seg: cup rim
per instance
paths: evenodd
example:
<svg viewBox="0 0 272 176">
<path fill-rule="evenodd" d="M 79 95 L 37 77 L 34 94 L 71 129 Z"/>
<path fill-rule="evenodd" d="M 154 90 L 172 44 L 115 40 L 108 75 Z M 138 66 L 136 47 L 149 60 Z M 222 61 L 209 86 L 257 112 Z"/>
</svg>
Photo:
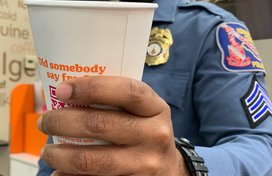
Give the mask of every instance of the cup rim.
<svg viewBox="0 0 272 176">
<path fill-rule="evenodd" d="M 24 5 L 28 6 L 32 6 L 57 7 L 71 7 L 90 8 L 99 8 L 118 9 L 154 9 L 158 8 L 158 4 L 154 3 L 144 3 L 128 2 L 124 2 L 104 1 L 86 1 L 66 0 L 25 0 L 24 3 Z"/>
</svg>

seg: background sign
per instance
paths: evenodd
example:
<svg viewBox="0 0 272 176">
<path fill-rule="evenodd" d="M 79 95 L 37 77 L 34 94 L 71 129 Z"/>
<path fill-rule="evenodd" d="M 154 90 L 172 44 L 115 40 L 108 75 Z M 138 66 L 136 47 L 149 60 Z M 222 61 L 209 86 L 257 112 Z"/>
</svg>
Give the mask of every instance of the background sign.
<svg viewBox="0 0 272 176">
<path fill-rule="evenodd" d="M 23 0 L 0 0 L 0 140 L 9 141 L 9 111 L 10 95 L 12 88 L 16 85 L 20 83 L 34 83 L 35 77 L 35 70 L 25 69 L 24 58 L 28 55 L 35 55 L 35 50 L 29 21 L 26 7 L 23 4 Z M 9 162 L 9 150 L 7 149 L 0 148 L 0 175 L 8 176 Z"/>
</svg>

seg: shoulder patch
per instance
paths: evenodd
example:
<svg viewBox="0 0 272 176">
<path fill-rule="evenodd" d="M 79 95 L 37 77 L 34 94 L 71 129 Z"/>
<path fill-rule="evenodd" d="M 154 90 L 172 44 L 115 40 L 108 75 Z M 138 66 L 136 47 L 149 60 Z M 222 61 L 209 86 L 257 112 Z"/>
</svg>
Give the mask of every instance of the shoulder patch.
<svg viewBox="0 0 272 176">
<path fill-rule="evenodd" d="M 226 22 L 228 23 L 223 23 L 218 26 L 216 34 L 217 42 L 218 46 L 221 51 L 222 55 L 221 63 L 224 69 L 228 71 L 235 72 L 255 72 L 257 71 L 265 73 L 265 70 L 261 59 L 256 49 L 253 44 L 253 41 L 249 32 L 247 28 L 243 25 L 238 23 L 232 22 Z"/>
<path fill-rule="evenodd" d="M 270 114 L 271 117 L 272 113 L 272 106 L 271 101 L 267 93 L 263 87 L 261 85 L 256 78 L 255 74 L 254 76 L 251 85 L 247 93 L 240 99 L 244 109 L 246 113 L 251 126 L 251 128 L 255 128 L 257 126 L 266 119 Z"/>
</svg>

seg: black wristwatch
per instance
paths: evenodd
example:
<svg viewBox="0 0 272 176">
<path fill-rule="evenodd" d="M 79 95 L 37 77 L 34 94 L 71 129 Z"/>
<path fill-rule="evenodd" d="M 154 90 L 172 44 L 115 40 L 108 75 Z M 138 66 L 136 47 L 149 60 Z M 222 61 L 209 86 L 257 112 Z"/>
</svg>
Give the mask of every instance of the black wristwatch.
<svg viewBox="0 0 272 176">
<path fill-rule="evenodd" d="M 194 151 L 195 147 L 190 144 L 190 141 L 184 138 L 176 138 L 175 136 L 175 141 L 176 147 L 180 152 L 184 158 L 185 163 L 189 171 L 192 176 L 208 176 L 208 169 L 204 164 L 204 159 L 201 157 Z"/>
</svg>

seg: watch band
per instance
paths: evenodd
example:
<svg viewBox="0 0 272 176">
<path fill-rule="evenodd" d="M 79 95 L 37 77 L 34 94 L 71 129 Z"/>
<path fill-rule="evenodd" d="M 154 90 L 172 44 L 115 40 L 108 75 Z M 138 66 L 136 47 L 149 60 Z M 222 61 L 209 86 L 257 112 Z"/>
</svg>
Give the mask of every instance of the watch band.
<svg viewBox="0 0 272 176">
<path fill-rule="evenodd" d="M 185 163 L 189 171 L 192 176 L 208 176 L 208 168 L 203 164 L 205 163 L 203 158 L 201 157 L 194 151 L 195 147 L 190 144 L 190 141 L 184 138 L 176 138 L 175 136 L 175 141 L 176 147 L 180 152 L 184 158 Z"/>
</svg>

